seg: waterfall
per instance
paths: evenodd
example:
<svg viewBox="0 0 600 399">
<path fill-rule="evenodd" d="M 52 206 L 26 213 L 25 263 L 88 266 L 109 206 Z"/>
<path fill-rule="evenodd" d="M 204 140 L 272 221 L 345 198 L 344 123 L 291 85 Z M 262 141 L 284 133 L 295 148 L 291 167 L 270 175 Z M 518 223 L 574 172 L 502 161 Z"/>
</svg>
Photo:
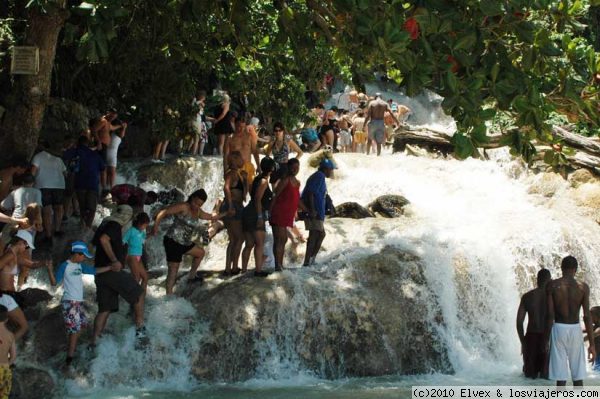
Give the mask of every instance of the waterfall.
<svg viewBox="0 0 600 399">
<path fill-rule="evenodd" d="M 491 161 L 418 158 L 399 154 L 385 154 L 380 157 L 351 154 L 335 154 L 339 168 L 327 188 L 336 205 L 350 200 L 365 205 L 382 194 L 400 194 L 411 200 L 405 216 L 397 219 L 326 220 L 329 229 L 315 269 L 287 271 L 260 281 L 249 277 L 244 281 L 213 279 L 192 294 L 209 301 L 202 306 L 181 298 L 165 298 L 163 287 L 149 287 L 146 312 L 151 348 L 143 353 L 133 351 L 134 331 L 125 309 L 110 318 L 108 336 L 100 342 L 96 355 L 90 358 L 89 374 L 67 380 L 67 390 L 72 394 L 117 387 L 164 391 L 203 389 L 194 376 L 203 375 L 221 377 L 243 375 L 249 384 L 270 384 L 266 381 L 293 381 L 292 385 L 313 384 L 321 378 L 340 378 L 353 367 L 338 353 L 326 353 L 308 368 L 302 343 L 305 332 L 320 322 L 324 337 L 333 332 L 325 325 L 337 311 L 355 315 L 376 330 L 386 323 L 368 306 L 351 310 L 346 300 L 377 292 L 365 275 L 371 267 L 404 268 L 418 263 L 424 278 L 423 287 L 405 281 L 382 295 L 416 295 L 428 309 L 418 315 L 447 354 L 450 367 L 442 370 L 434 361 L 428 372 L 452 372 L 457 381 L 512 381 L 519 376 L 521 364 L 519 344 L 514 325 L 520 295 L 534 287 L 536 271 L 545 266 L 558 278 L 560 258 L 573 253 L 580 261 L 580 276 L 590 283 L 592 305 L 599 299 L 598 274 L 600 227 L 578 203 L 568 182 L 558 180 L 552 197 L 535 193 L 541 178 L 529 172 L 501 151 Z M 245 323 L 268 321 L 269 326 L 253 326 L 260 339 L 241 342 L 225 330 L 220 338 L 211 337 L 211 313 L 229 295 L 234 296 L 256 289 L 255 298 L 236 296 Z M 216 158 L 207 158 L 187 170 L 185 193 L 204 186 L 210 197 L 204 210 L 209 211 L 220 190 L 221 169 Z M 201 270 L 223 270 L 226 237 L 222 232 L 211 244 Z M 383 331 L 380 342 L 373 342 L 374 347 L 385 347 L 390 367 L 398 367 L 397 338 Z M 148 241 L 152 269 L 166 270 L 161 236 Z M 224 364 L 212 364 L 213 370 L 200 370 L 203 360 L 196 357 L 211 345 L 219 344 L 227 351 L 215 355 Z M 394 264 L 387 264 L 389 247 L 407 255 Z M 312 171 L 304 158 L 299 179 L 304 183 Z M 269 319 L 261 306 L 269 300 L 278 303 Z M 225 370 L 233 364 L 248 366 L 248 370 Z M 87 282 L 87 298 L 92 301 L 93 283 Z M 391 315 L 411 309 L 386 309 Z M 286 260 L 290 267 L 299 266 L 299 261 Z M 235 354 L 246 359 L 236 364 Z M 186 290 L 182 281 L 176 290 Z M 132 165 L 129 173 L 133 174 L 138 166 Z M 213 289 L 211 296 L 201 296 Z"/>
</svg>

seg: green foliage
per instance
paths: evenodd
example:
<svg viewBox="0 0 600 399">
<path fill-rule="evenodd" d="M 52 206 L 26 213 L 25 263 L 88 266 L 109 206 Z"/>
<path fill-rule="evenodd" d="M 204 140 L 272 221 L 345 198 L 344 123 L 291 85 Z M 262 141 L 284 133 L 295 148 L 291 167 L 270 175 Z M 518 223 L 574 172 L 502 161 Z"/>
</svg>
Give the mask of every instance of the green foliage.
<svg viewBox="0 0 600 399">
<path fill-rule="evenodd" d="M 444 96 L 443 109 L 456 119 L 459 131 L 454 140 L 459 157 L 473 156 L 477 147 L 487 142 L 487 128 L 501 117 L 521 131 L 504 140 L 514 153 L 530 159 L 535 152 L 531 140 L 553 143 L 550 126 L 559 114 L 583 131 L 597 131 L 600 124 L 599 99 L 600 57 L 594 50 L 598 3 L 594 0 L 504 0 L 459 0 L 451 2 L 436 0 L 371 2 L 366 0 L 293 0 L 289 1 L 245 0 L 220 1 L 202 0 L 90 0 L 72 7 L 57 60 L 57 92 L 102 108 L 112 103 L 131 110 L 135 117 L 150 124 L 157 135 L 171 135 L 178 124 L 164 122 L 166 109 L 177 113 L 183 122 L 193 91 L 200 86 L 212 88 L 216 80 L 236 98 L 248 98 L 250 108 L 292 126 L 305 114 L 303 93 L 305 89 L 319 90 L 326 72 L 352 80 L 358 85 L 370 80 L 374 71 L 382 72 L 403 86 L 410 95 L 429 89 Z M 51 0 L 35 0 L 36 5 L 53 4 Z"/>
</svg>

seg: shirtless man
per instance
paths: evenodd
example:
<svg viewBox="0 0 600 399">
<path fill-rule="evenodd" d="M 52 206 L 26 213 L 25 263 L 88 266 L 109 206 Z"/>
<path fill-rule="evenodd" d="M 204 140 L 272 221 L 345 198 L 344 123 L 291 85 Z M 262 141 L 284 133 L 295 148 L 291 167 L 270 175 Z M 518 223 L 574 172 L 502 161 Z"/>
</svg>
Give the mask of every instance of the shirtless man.
<svg viewBox="0 0 600 399">
<path fill-rule="evenodd" d="M 111 142 L 111 132 L 127 127 L 127 123 L 123 123 L 114 125 L 112 123 L 118 116 L 116 110 L 110 109 L 105 115 L 92 121 L 89 126 L 98 146 L 100 154 L 104 162 L 107 163 L 107 154 L 108 148 Z M 111 187 L 107 187 L 107 172 L 105 169 L 101 174 L 101 179 L 103 197 Z"/>
<path fill-rule="evenodd" d="M 401 125 L 402 125 L 406 124 L 406 121 L 413 111 L 408 107 L 404 105 L 398 104 L 397 106 L 397 110 L 396 115 Z"/>
<path fill-rule="evenodd" d="M 392 137 L 394 130 L 397 125 L 395 124 L 394 123 L 395 112 L 392 110 L 385 112 L 384 116 L 385 134 L 384 143 Z M 395 120 L 398 121 L 397 117 Z"/>
<path fill-rule="evenodd" d="M 242 157 L 244 164 L 241 170 L 247 174 L 246 176 L 248 187 L 251 187 L 255 175 L 261 173 L 259 157 L 256 138 L 255 138 L 248 132 L 246 124 L 242 116 L 236 118 L 235 123 L 235 133 L 226 138 L 223 157 L 224 173 L 227 173 L 228 169 L 228 164 L 229 154 L 235 151 L 239 151 Z M 256 169 L 251 161 L 252 156 L 258 168 Z"/>
<path fill-rule="evenodd" d="M 588 336 L 593 336 L 592 321 L 589 303 L 589 288 L 586 283 L 577 281 L 575 277 L 578 265 L 576 259 L 572 256 L 567 256 L 561 262 L 562 278 L 550 281 L 547 285 L 547 304 L 548 310 L 546 332 L 546 342 L 550 341 L 549 379 L 557 381 L 557 386 L 565 386 L 570 373 L 574 386 L 583 386 L 583 380 L 586 376 L 586 358 L 583 337 L 579 319 L 580 309 L 583 309 L 583 318 Z M 596 356 L 596 350 L 592 341 L 588 348 L 589 361 L 593 363 Z"/>
<path fill-rule="evenodd" d="M 399 124 L 397 118 L 392 114 L 388 103 L 381 99 L 381 93 L 376 93 L 374 101 L 371 101 L 367 108 L 367 114 L 365 123 L 368 127 L 368 134 L 367 155 L 369 155 L 371 146 L 374 140 L 377 144 L 377 155 L 379 156 L 381 152 L 381 146 L 385 140 L 385 126 L 384 119 L 386 112 L 389 112 L 392 120 Z"/>
<path fill-rule="evenodd" d="M 547 311 L 546 296 L 546 283 L 551 280 L 551 275 L 548 269 L 541 269 L 537 275 L 537 287 L 523 295 L 518 309 L 516 326 L 521 345 L 521 353 L 523 357 L 523 371 L 526 378 L 538 378 L 539 375 L 544 379 L 547 375 L 547 366 L 548 360 L 544 338 L 544 333 L 546 325 L 546 315 Z M 528 319 L 527 329 L 527 333 L 524 334 L 523 324 L 526 314 Z"/>
</svg>

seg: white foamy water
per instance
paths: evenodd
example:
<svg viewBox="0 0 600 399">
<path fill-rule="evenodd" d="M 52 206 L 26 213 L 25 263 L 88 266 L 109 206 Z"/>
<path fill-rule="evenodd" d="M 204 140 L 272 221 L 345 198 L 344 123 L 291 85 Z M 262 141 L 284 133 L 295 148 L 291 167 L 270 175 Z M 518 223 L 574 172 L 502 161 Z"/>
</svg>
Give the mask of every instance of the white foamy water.
<svg viewBox="0 0 600 399">
<path fill-rule="evenodd" d="M 592 284 L 592 305 L 599 299 L 597 260 L 600 256 L 596 243 L 600 241 L 600 227 L 575 205 L 565 183 L 551 199 L 527 192 L 535 178 L 524 172 L 518 180 L 509 176 L 510 165 L 503 156 L 498 162 L 473 160 L 462 161 L 420 158 L 388 154 L 379 157 L 354 154 L 336 154 L 338 166 L 334 179 L 328 180 L 328 190 L 336 205 L 350 200 L 365 205 L 382 194 L 401 194 L 411 201 L 406 216 L 396 219 L 337 220 L 328 223 L 327 235 L 317 269 L 318 273 L 336 273 L 339 286 L 355 284 L 342 272 L 337 273 L 338 266 L 377 252 L 385 246 L 393 246 L 419 256 L 423 261 L 428 288 L 437 299 L 444 322 L 436 327 L 455 373 L 324 381 L 320 375 L 302 369 L 291 351 L 292 343 L 267 341 L 256 349 L 260 360 L 253 379 L 233 384 L 206 384 L 195 381 L 190 375 L 193 354 L 207 333 L 206 320 L 199 319 L 193 306 L 184 299 L 166 299 L 162 288 L 150 288 L 147 309 L 147 324 L 153 344 L 149 352 L 133 352 L 133 327 L 124 312 L 112 316 L 109 325 L 110 334 L 99 344 L 97 357 L 92 360 L 88 375 L 67 381 L 66 390 L 70 396 L 125 398 L 232 397 L 343 398 L 407 397 L 412 384 L 527 384 L 521 376 L 520 348 L 514 325 L 520 294 L 533 287 L 535 273 L 543 266 L 558 277 L 560 258 L 569 253 L 576 255 L 581 263 L 581 276 Z M 222 233 L 213 241 L 201 269 L 223 269 L 225 237 Z M 187 192 L 205 185 L 212 197 L 220 193 L 213 174 L 222 172 L 215 166 L 214 171 L 194 176 L 196 187 L 186 186 Z M 165 268 L 160 237 L 150 240 L 153 268 Z M 279 329 L 296 328 L 299 320 L 281 319 Z M 300 178 L 304 182 L 311 172 L 304 160 Z M 302 307 L 304 298 L 294 297 L 289 309 Z M 298 272 L 295 284 L 309 284 L 309 278 Z"/>
</svg>

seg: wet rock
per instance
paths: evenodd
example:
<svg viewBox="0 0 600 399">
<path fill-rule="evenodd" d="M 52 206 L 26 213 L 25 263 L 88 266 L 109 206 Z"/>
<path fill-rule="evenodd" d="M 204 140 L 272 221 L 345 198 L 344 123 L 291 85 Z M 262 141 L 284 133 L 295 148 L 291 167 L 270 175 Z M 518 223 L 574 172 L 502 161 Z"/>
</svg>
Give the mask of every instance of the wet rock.
<svg viewBox="0 0 600 399">
<path fill-rule="evenodd" d="M 35 307 L 40 303 L 44 303 L 50 301 L 53 297 L 46 291 L 41 289 L 35 288 L 28 288 L 20 291 L 20 293 L 24 299 L 24 308 Z"/>
<path fill-rule="evenodd" d="M 38 321 L 34 328 L 33 339 L 33 344 L 35 348 L 35 356 L 38 361 L 43 362 L 47 361 L 58 354 L 66 350 L 66 338 L 64 324 L 61 312 L 59 307 L 55 307 Z"/>
<path fill-rule="evenodd" d="M 375 216 L 371 211 L 359 204 L 355 202 L 348 202 L 335 206 L 335 213 L 332 217 L 350 218 L 355 219 L 360 219 L 367 218 Z"/>
<path fill-rule="evenodd" d="M 49 373 L 43 370 L 31 367 L 18 367 L 13 370 L 13 377 L 12 388 L 10 396 L 11 399 L 45 399 L 54 397 L 55 385 L 53 378 Z"/>
<path fill-rule="evenodd" d="M 160 270 L 157 269 L 153 270 L 149 270 L 147 271 L 148 277 L 151 281 L 151 279 L 156 279 L 161 277 L 164 276 L 165 272 L 164 270 Z"/>
<path fill-rule="evenodd" d="M 195 190 L 203 187 L 206 182 L 204 176 L 208 175 L 215 176 L 215 180 L 222 179 L 222 159 L 217 157 L 205 157 L 199 158 L 189 157 L 171 158 L 164 164 L 156 164 L 150 163 L 139 168 L 137 177 L 140 182 L 156 182 L 169 189 L 176 187 L 188 194 Z M 210 187 L 204 187 L 209 191 Z"/>
<path fill-rule="evenodd" d="M 389 218 L 393 218 L 402 216 L 404 212 L 404 207 L 410 203 L 405 197 L 398 195 L 384 195 L 379 197 L 374 201 L 368 205 L 369 210 L 384 217 Z"/>
<path fill-rule="evenodd" d="M 90 119 L 100 115 L 99 111 L 91 109 L 81 104 L 71 100 L 63 98 L 51 98 L 45 111 L 43 124 L 40 135 L 42 139 L 48 139 L 55 144 L 69 138 L 76 138 L 80 132 L 87 129 Z"/>
<path fill-rule="evenodd" d="M 580 169 L 569 175 L 569 182 L 572 187 L 576 188 L 583 184 L 588 183 L 593 183 L 598 181 L 596 177 L 587 169 Z"/>
<path fill-rule="evenodd" d="M 551 173 L 541 173 L 532 177 L 533 181 L 527 193 L 533 194 L 537 194 L 541 195 L 545 197 L 551 197 L 555 195 L 558 190 L 565 186 L 565 181 L 559 174 L 550 172 Z"/>
<path fill-rule="evenodd" d="M 198 379 L 237 381 L 252 378 L 258 372 L 269 378 L 277 378 L 277 370 L 269 370 L 269 364 L 291 363 L 295 367 L 309 370 L 321 377 L 332 378 L 422 373 L 433 371 L 448 372 L 451 368 L 445 349 L 440 347 L 434 324 L 443 322 L 436 297 L 427 286 L 420 258 L 393 248 L 385 248 L 380 252 L 349 263 L 345 261 L 328 264 L 326 268 L 313 273 L 309 270 L 283 272 L 261 279 L 250 276 L 242 276 L 213 287 L 188 287 L 182 294 L 195 305 L 201 319 L 209 321 L 209 331 L 204 337 L 195 356 L 193 373 Z M 346 276 L 343 284 L 340 280 L 339 275 Z"/>
</svg>

